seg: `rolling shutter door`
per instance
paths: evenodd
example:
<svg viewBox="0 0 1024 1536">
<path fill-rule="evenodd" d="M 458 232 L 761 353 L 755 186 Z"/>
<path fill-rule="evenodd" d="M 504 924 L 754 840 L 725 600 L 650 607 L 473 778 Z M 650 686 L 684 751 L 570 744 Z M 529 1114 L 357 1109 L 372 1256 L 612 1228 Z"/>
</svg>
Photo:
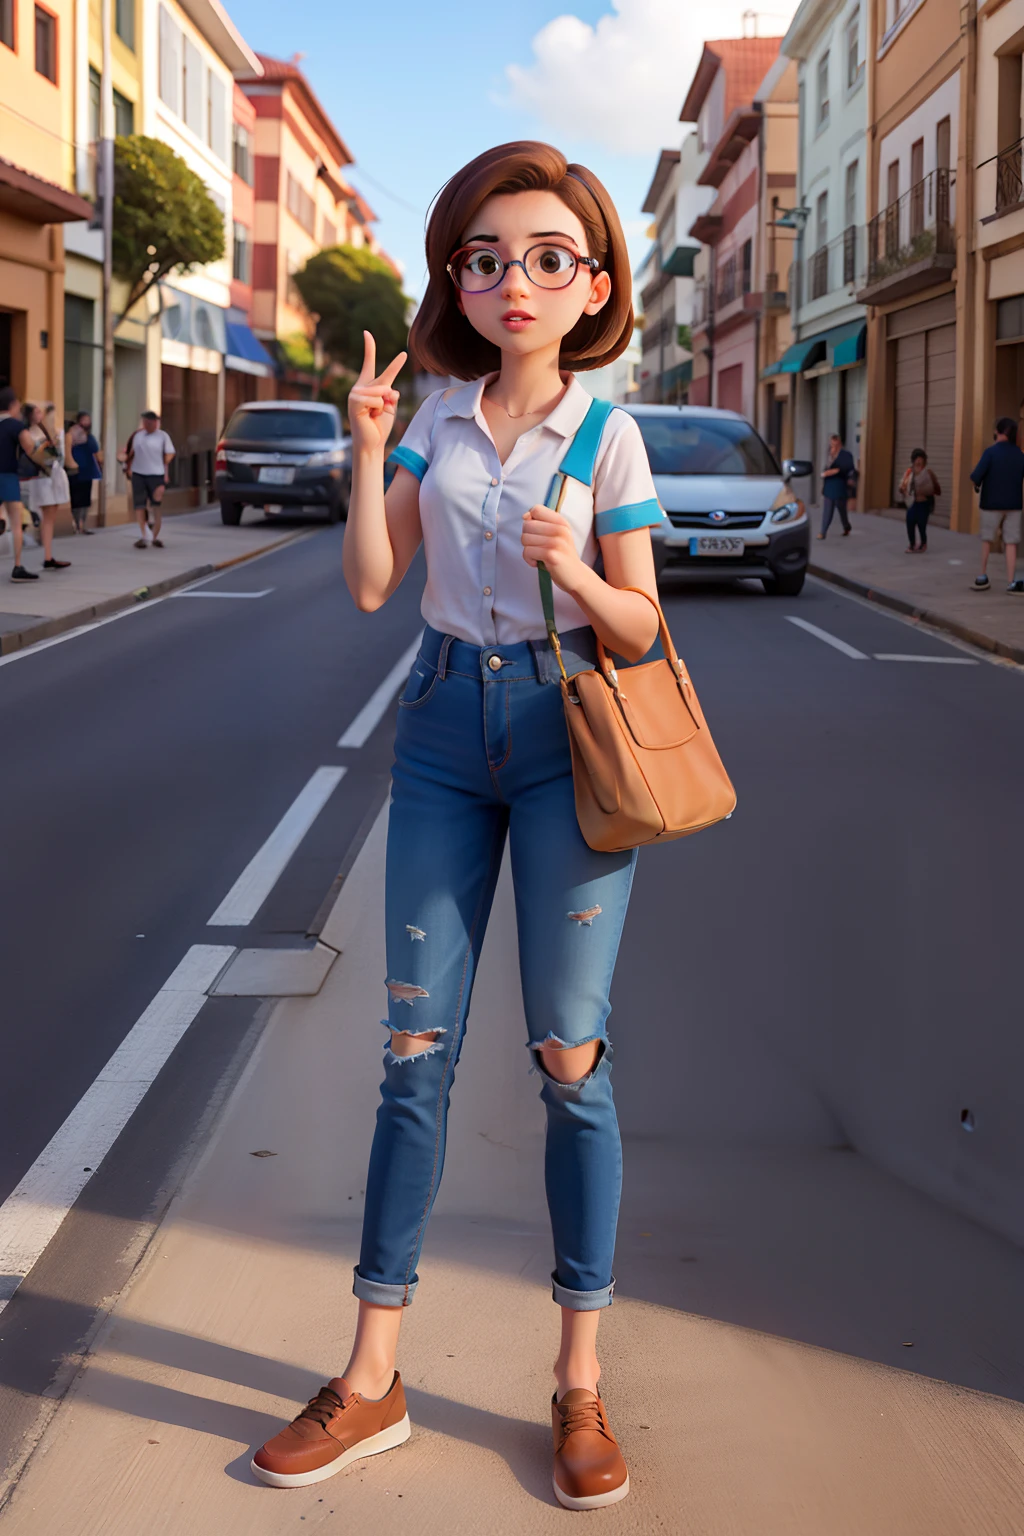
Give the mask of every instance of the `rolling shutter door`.
<svg viewBox="0 0 1024 1536">
<path fill-rule="evenodd" d="M 930 453 L 930 446 L 925 442 L 926 367 L 926 339 L 929 332 L 920 332 L 914 335 L 899 337 L 896 342 L 896 357 L 893 486 L 893 505 L 897 504 L 896 492 L 914 448 L 923 447 Z M 940 483 L 946 487 L 939 472 Z"/>
<path fill-rule="evenodd" d="M 952 492 L 955 402 L 956 325 L 946 325 L 924 333 L 927 343 L 926 366 L 926 386 L 924 446 L 929 456 L 929 462 L 942 488 L 943 495 L 937 500 L 934 521 L 948 527 Z"/>
</svg>

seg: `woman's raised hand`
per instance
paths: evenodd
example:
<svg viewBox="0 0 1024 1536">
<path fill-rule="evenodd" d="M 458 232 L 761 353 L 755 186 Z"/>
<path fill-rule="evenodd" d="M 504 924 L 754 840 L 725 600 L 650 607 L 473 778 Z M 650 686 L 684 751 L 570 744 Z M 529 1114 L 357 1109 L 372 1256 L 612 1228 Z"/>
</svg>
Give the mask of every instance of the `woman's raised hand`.
<svg viewBox="0 0 1024 1536">
<path fill-rule="evenodd" d="M 348 398 L 349 419 L 354 452 L 374 452 L 383 450 L 393 425 L 400 392 L 393 387 L 393 382 L 406 360 L 408 354 L 402 351 L 379 376 L 375 375 L 375 341 L 370 332 L 364 331 L 364 358 L 362 368 Z"/>
</svg>

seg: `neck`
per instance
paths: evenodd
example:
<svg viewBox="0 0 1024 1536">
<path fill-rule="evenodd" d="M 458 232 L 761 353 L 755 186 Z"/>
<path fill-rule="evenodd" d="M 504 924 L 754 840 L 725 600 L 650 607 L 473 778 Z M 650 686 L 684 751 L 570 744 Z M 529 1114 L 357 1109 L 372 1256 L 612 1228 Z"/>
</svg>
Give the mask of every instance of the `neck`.
<svg viewBox="0 0 1024 1536">
<path fill-rule="evenodd" d="M 503 352 L 500 374 L 487 391 L 489 397 L 513 418 L 550 410 L 562 396 L 566 387 L 559 373 L 559 344 L 555 343 L 548 347 L 525 355 Z"/>
</svg>

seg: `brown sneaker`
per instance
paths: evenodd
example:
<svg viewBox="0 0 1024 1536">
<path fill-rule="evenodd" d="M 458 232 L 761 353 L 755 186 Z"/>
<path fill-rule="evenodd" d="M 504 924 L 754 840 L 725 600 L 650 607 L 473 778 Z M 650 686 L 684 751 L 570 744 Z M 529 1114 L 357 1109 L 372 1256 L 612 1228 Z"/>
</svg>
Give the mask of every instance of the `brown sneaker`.
<svg viewBox="0 0 1024 1536">
<path fill-rule="evenodd" d="M 625 1498 L 629 1491 L 628 1471 L 619 1446 L 608 1422 L 605 1408 L 600 1396 L 582 1388 L 568 1390 L 561 1400 L 552 1399 L 552 1419 L 554 1442 L 554 1493 L 565 1508 L 582 1510 L 604 1507 Z"/>
<path fill-rule="evenodd" d="M 285 1429 L 268 1441 L 254 1456 L 250 1465 L 257 1478 L 270 1486 L 287 1488 L 311 1485 L 334 1475 L 357 1459 L 391 1449 L 408 1439 L 411 1431 L 401 1379 L 397 1370 L 390 1390 L 383 1399 L 370 1400 L 351 1390 L 344 1378 L 333 1378 Z"/>
</svg>

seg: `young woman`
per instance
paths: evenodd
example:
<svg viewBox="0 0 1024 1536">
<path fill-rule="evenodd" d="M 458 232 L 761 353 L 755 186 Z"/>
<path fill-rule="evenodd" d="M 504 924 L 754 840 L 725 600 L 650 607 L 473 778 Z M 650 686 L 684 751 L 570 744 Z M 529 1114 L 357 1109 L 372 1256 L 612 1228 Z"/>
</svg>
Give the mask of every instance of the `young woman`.
<svg viewBox="0 0 1024 1536">
<path fill-rule="evenodd" d="M 376 376 L 373 337 L 349 402 L 354 483 L 343 553 L 345 579 L 360 610 L 375 611 L 396 590 L 422 541 L 426 554 L 425 635 L 399 708 L 387 861 L 386 926 L 389 1008 L 384 1084 L 370 1160 L 361 1251 L 354 1284 L 360 1314 L 349 1364 L 252 1462 L 256 1476 L 279 1487 L 318 1482 L 358 1457 L 399 1444 L 410 1433 L 396 1355 L 402 1310 L 414 1300 L 420 1247 L 441 1176 L 448 1100 L 504 842 L 510 840 L 528 1041 L 547 1113 L 546 1185 L 554 1246 L 553 1298 L 561 1311 L 561 1340 L 554 1366 L 554 1493 L 569 1508 L 615 1503 L 628 1493 L 628 1473 L 598 1390 L 597 1327 L 613 1291 L 612 1259 L 621 1177 L 621 1151 L 610 1084 L 609 991 L 637 855 L 593 852 L 579 833 L 557 665 L 547 642 L 537 567 L 542 561 L 553 580 L 555 616 L 568 673 L 595 666 L 595 631 L 610 651 L 636 662 L 656 639 L 655 580 L 649 528 L 662 519 L 639 429 L 625 412 L 612 412 L 599 443 L 592 486 L 570 479 L 560 513 L 545 506 L 556 474 L 591 401 L 573 375 L 619 357 L 633 330 L 629 261 L 618 217 L 601 182 L 548 145 L 524 141 L 486 151 L 451 179 L 437 199 L 426 233 L 429 286 L 409 337 L 416 357 L 429 371 L 469 381 L 428 396 L 392 456 L 399 468 L 385 498 L 382 475 L 404 352 Z"/>
<path fill-rule="evenodd" d="M 94 482 L 101 478 L 103 458 L 99 443 L 92 432 L 91 416 L 86 410 L 76 414 L 65 435 L 65 465 L 75 464 L 75 470 L 69 470 L 71 512 L 76 533 L 87 535 L 93 533 L 87 526 Z"/>
<path fill-rule="evenodd" d="M 43 407 L 27 404 L 23 408 L 24 423 L 35 449 L 34 464 L 38 472 L 22 482 L 23 501 L 28 511 L 41 519 L 41 531 L 44 556 L 43 569 L 53 571 L 68 568 L 70 562 L 54 558 L 53 539 L 57 514 L 70 510 L 70 490 L 55 426 L 52 404 L 46 408 L 48 420 L 44 419 Z"/>
<path fill-rule="evenodd" d="M 934 508 L 936 496 L 941 495 L 941 488 L 933 471 L 927 467 L 927 455 L 923 449 L 918 448 L 913 451 L 910 465 L 906 470 L 901 480 L 900 491 L 906 506 L 906 522 L 908 538 L 907 553 L 925 552 L 927 548 L 927 523 Z"/>
</svg>

